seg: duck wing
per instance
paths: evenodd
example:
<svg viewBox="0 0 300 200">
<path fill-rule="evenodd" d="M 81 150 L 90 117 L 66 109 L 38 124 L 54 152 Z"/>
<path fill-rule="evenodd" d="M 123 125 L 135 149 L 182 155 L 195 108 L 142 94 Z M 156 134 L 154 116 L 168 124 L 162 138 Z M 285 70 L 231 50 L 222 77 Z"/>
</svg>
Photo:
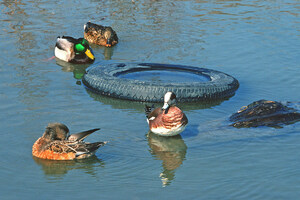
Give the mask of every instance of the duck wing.
<svg viewBox="0 0 300 200">
<path fill-rule="evenodd" d="M 163 113 L 163 110 L 161 108 L 157 108 L 153 110 L 148 114 L 146 114 L 147 119 L 150 120 L 154 120 L 155 118 Z"/>
<path fill-rule="evenodd" d="M 100 130 L 100 128 L 95 128 L 97 129 L 93 129 L 77 133 L 73 134 L 68 137 L 68 141 L 74 142 L 77 141 L 82 141 L 88 136 L 94 132 Z"/>
<path fill-rule="evenodd" d="M 75 148 L 71 147 L 76 151 L 76 157 L 81 156 L 83 154 L 89 154 L 94 152 L 99 148 L 107 143 L 108 142 L 96 142 L 94 143 L 78 143 Z"/>
<path fill-rule="evenodd" d="M 81 142 L 75 141 L 77 142 L 61 141 L 54 141 L 47 146 L 47 150 L 50 150 L 51 152 L 63 154 L 61 153 L 75 153 L 76 157 L 83 154 L 88 154 L 95 151 L 100 147 L 107 143 L 108 142 L 103 142 L 87 143 Z"/>
</svg>

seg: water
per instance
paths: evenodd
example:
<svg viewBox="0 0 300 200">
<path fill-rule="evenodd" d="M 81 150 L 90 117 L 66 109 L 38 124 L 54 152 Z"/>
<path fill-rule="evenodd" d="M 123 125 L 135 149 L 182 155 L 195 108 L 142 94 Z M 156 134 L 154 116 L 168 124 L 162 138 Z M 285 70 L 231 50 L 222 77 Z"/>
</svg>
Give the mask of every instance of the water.
<svg viewBox="0 0 300 200">
<path fill-rule="evenodd" d="M 299 2 L 295 0 L 279 1 L 172 1 L 49 1 L 2 1 L 0 5 L 1 12 L 0 55 L 1 62 L 0 105 L 1 112 L 0 167 L 0 187 L 1 199 L 80 199 L 84 198 L 125 199 L 151 199 L 155 198 L 176 199 L 295 199 L 300 196 L 300 155 L 299 151 L 300 127 L 298 123 L 279 129 L 265 127 L 245 129 L 237 129 L 228 126 L 228 117 L 241 107 L 259 99 L 299 102 L 300 79 Z M 92 46 L 96 57 L 96 63 L 123 62 L 151 62 L 189 65 L 210 68 L 230 74 L 239 80 L 240 86 L 235 96 L 225 101 L 178 105 L 185 111 L 189 119 L 189 126 L 179 137 L 168 140 L 148 133 L 148 129 L 143 111 L 143 104 L 118 100 L 100 96 L 87 92 L 79 80 L 87 66 L 70 65 L 54 60 L 46 60 L 53 56 L 55 40 L 58 35 L 83 36 L 83 24 L 90 21 L 104 25 L 111 25 L 116 31 L 120 39 L 119 45 L 112 48 Z M 34 159 L 31 154 L 31 147 L 35 140 L 41 136 L 47 123 L 57 121 L 67 124 L 71 132 L 100 127 L 100 131 L 90 136 L 87 141 L 110 141 L 107 145 L 100 149 L 92 159 L 73 162 L 48 162 Z"/>
<path fill-rule="evenodd" d="M 152 70 L 150 71 L 145 71 L 123 74 L 119 75 L 118 77 L 127 79 L 131 79 L 144 81 L 145 80 L 150 81 L 167 83 L 172 82 L 180 83 L 189 82 L 206 82 L 210 80 L 211 79 L 207 76 L 189 73 L 185 72 L 164 70 Z"/>
</svg>

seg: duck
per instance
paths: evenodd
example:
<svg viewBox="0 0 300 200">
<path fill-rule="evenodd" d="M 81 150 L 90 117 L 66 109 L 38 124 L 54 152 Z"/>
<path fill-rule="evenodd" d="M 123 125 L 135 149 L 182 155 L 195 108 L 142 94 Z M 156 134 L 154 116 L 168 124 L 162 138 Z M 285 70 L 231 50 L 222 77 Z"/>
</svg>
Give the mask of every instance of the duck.
<svg viewBox="0 0 300 200">
<path fill-rule="evenodd" d="M 100 142 L 88 143 L 83 141 L 87 136 L 96 131 L 101 130 L 98 128 L 89 130 L 70 135 L 68 127 L 64 124 L 56 122 L 52 123 L 49 123 L 45 131 L 41 137 L 37 139 L 37 141 L 33 144 L 32 151 L 32 155 L 38 158 L 50 160 L 76 160 L 90 157 L 94 155 L 98 148 L 106 144 L 108 142 Z"/>
<path fill-rule="evenodd" d="M 87 22 L 84 26 L 84 37 L 88 42 L 99 45 L 109 47 L 116 45 L 118 42 L 118 37 L 115 31 L 109 26 L 105 26 L 99 25 L 89 22 Z"/>
<path fill-rule="evenodd" d="M 82 38 L 75 39 L 75 38 L 68 36 L 58 36 L 56 42 L 54 53 L 55 53 L 55 57 L 66 62 L 77 64 L 86 64 L 93 63 L 95 59 L 95 57 L 92 50 L 89 45 L 88 41 L 86 39 Z"/>
<path fill-rule="evenodd" d="M 181 109 L 176 106 L 176 97 L 175 93 L 171 92 L 167 92 L 164 96 L 164 103 L 162 107 L 154 109 L 154 105 L 150 106 L 145 105 L 145 110 L 147 121 L 150 131 L 156 134 L 163 136 L 174 136 L 180 134 L 185 128 L 188 123 L 188 119 Z"/>
</svg>

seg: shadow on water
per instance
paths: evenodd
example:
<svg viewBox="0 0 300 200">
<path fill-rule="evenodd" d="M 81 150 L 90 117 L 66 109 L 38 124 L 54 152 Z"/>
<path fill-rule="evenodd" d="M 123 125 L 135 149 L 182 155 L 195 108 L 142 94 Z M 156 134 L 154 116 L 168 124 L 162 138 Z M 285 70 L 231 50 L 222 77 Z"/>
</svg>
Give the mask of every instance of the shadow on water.
<svg viewBox="0 0 300 200">
<path fill-rule="evenodd" d="M 89 158 L 81 160 L 60 161 L 52 160 L 48 160 L 37 158 L 33 156 L 34 161 L 39 165 L 41 166 L 44 172 L 47 177 L 52 177 L 61 178 L 71 170 L 76 169 L 80 169 L 86 171 L 84 172 L 93 176 L 97 174 L 96 169 L 96 168 L 105 166 L 105 164 L 102 160 L 98 159 L 95 155 Z"/>
<path fill-rule="evenodd" d="M 91 98 L 102 103 L 106 105 L 110 105 L 115 109 L 133 109 L 142 112 L 144 112 L 144 105 L 152 105 L 153 103 L 145 102 L 141 102 L 125 100 L 113 98 L 98 94 L 91 91 L 87 88 L 86 89 L 87 93 L 89 94 Z M 223 100 L 207 101 L 181 103 L 176 104 L 183 110 L 187 111 L 191 110 L 195 110 L 211 108 L 215 106 L 219 105 L 224 101 L 229 99 L 221 99 Z M 156 106 L 154 107 L 159 107 L 163 105 L 161 103 L 159 104 L 153 104 Z"/>
<path fill-rule="evenodd" d="M 162 160 L 162 165 L 163 169 L 161 173 L 160 172 L 160 177 L 162 182 L 162 186 L 164 187 L 171 184 L 170 183 L 175 179 L 175 172 L 177 168 L 181 166 L 181 165 L 185 159 L 186 154 L 187 150 L 187 147 L 180 135 L 175 136 L 171 137 L 165 137 L 157 135 L 151 132 L 150 132 L 146 135 L 148 142 L 148 144 L 150 148 L 150 153 L 157 158 L 157 159 Z"/>
<path fill-rule="evenodd" d="M 187 138 L 191 138 L 197 136 L 199 133 L 198 126 L 200 125 L 190 124 L 189 124 L 181 134 L 181 135 L 184 139 Z"/>
</svg>

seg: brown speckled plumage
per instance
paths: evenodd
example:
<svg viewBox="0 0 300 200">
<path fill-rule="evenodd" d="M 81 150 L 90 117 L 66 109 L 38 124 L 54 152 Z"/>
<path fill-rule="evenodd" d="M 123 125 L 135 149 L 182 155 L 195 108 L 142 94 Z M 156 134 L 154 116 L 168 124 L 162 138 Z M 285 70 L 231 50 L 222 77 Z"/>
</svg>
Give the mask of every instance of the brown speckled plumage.
<svg viewBox="0 0 300 200">
<path fill-rule="evenodd" d="M 91 43 L 103 46 L 110 47 L 116 45 L 118 42 L 118 38 L 116 33 L 111 27 L 107 26 L 103 26 L 91 23 L 92 22 L 89 22 L 85 24 L 84 29 L 84 38 L 90 43 Z"/>
</svg>

